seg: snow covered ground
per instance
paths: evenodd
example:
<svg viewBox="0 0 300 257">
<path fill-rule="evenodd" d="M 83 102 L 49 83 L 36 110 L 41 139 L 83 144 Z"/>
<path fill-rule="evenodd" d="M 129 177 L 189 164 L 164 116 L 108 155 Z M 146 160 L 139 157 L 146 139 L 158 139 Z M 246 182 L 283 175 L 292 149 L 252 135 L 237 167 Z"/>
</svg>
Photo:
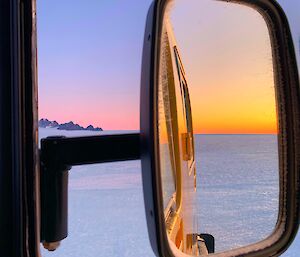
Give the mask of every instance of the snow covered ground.
<svg viewBox="0 0 300 257">
<path fill-rule="evenodd" d="M 276 138 L 272 136 L 265 136 L 217 135 L 211 136 L 195 135 L 198 178 L 199 226 L 202 232 L 212 233 L 216 239 L 216 246 L 219 251 L 252 243 L 268 235 L 272 230 L 276 221 L 278 185 L 276 146 Z M 69 237 L 62 242 L 61 248 L 54 252 L 48 252 L 42 249 L 42 257 L 68 257 L 123 256 L 146 257 L 154 256 L 149 243 L 145 219 L 142 187 L 140 161 L 125 162 L 111 163 L 73 167 L 70 173 L 69 192 Z M 59 135 L 74 136 L 109 133 L 115 133 L 110 131 L 100 132 L 76 131 L 59 131 L 55 129 L 40 129 L 40 138 L 50 135 Z M 290 249 L 282 256 L 289 257 L 299 256 L 300 248 L 300 240 L 298 236 Z"/>
</svg>

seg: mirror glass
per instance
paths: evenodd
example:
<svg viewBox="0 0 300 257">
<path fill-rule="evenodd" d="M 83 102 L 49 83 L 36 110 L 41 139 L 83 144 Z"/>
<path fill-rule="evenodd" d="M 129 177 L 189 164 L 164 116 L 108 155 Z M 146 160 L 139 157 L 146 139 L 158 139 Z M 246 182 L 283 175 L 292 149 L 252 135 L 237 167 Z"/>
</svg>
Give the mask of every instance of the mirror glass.
<svg viewBox="0 0 300 257">
<path fill-rule="evenodd" d="M 258 12 L 250 7 L 224 1 L 202 0 L 176 0 L 167 6 L 161 34 L 158 88 L 158 124 L 160 168 L 166 231 L 171 248 L 192 255 L 208 254 L 214 252 L 220 252 L 245 246 L 262 240 L 272 233 L 277 222 L 279 198 L 279 166 L 277 136 L 278 129 L 271 42 L 266 22 Z"/>
</svg>

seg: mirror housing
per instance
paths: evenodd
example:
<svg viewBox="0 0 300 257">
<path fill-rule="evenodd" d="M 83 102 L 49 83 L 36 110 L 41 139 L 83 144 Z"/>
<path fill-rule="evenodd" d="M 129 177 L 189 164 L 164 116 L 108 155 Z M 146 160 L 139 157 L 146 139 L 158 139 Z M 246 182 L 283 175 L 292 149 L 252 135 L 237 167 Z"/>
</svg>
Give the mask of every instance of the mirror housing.
<svg viewBox="0 0 300 257">
<path fill-rule="evenodd" d="M 280 173 L 280 188 L 278 221 L 274 232 L 267 238 L 255 244 L 225 252 L 222 256 L 277 256 L 284 252 L 292 241 L 297 232 L 299 224 L 299 167 L 300 155 L 299 151 L 300 141 L 300 103 L 299 80 L 294 47 L 287 19 L 283 11 L 275 1 L 259 0 L 255 1 L 245 0 L 226 1 L 226 2 L 238 3 L 255 9 L 262 15 L 266 22 L 270 33 L 275 76 L 275 83 L 277 95 L 278 114 L 280 130 L 278 141 L 279 145 Z M 152 248 L 157 256 L 186 256 L 170 246 L 165 227 L 162 191 L 162 185 L 160 173 L 158 139 L 158 78 L 161 34 L 164 15 L 168 1 L 163 0 L 152 3 L 148 13 L 144 41 L 141 84 L 141 148 L 142 174 L 146 216 L 149 236 Z M 211 253 L 214 246 L 212 238 L 204 234 L 203 238 Z"/>
</svg>

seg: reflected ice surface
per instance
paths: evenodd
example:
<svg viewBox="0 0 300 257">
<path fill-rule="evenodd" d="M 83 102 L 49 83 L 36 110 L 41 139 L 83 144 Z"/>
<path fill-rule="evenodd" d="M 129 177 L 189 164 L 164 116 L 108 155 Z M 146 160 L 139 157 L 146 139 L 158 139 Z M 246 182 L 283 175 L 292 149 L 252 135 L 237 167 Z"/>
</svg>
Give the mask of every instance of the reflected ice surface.
<svg viewBox="0 0 300 257">
<path fill-rule="evenodd" d="M 275 151 L 276 137 L 267 135 L 251 135 L 247 136 L 231 135 L 195 135 L 196 156 L 198 177 L 199 207 L 199 227 L 201 231 L 213 234 L 216 238 L 216 249 L 220 251 L 229 247 L 242 245 L 257 239 L 257 235 L 265 236 L 270 233 L 276 221 L 278 188 L 274 170 L 279 167 L 274 160 L 277 156 Z M 144 209 L 140 164 L 139 160 L 109 164 L 91 165 L 72 168 L 70 173 L 69 190 L 69 235 L 56 252 L 48 252 L 42 249 L 42 257 L 80 257 L 113 256 L 154 257 L 148 237 Z M 291 249 L 281 256 L 290 257 L 299 256 L 299 240 L 296 240 Z M 78 135 L 88 135 L 92 132 L 81 131 L 79 132 L 55 131 L 55 133 L 71 136 Z M 43 137 L 54 134 L 52 129 L 41 129 L 40 133 Z M 207 170 L 208 166 L 212 172 L 201 172 L 201 170 Z M 201 159 L 201 151 L 206 157 Z"/>
<path fill-rule="evenodd" d="M 199 229 L 203 232 L 212 234 L 215 238 L 216 242 L 216 251 L 228 250 L 256 242 L 268 236 L 273 230 L 277 221 L 279 185 L 278 184 L 278 160 L 277 139 L 277 135 L 195 135 L 196 159 L 196 163 L 198 178 L 197 185 L 198 197 Z"/>
</svg>

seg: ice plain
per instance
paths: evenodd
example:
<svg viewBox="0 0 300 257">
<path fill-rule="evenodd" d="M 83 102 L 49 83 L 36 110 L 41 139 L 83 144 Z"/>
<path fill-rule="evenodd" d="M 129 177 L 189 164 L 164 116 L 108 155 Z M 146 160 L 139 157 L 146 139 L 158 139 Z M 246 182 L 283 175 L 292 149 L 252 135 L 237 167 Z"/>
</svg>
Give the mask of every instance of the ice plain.
<svg viewBox="0 0 300 257">
<path fill-rule="evenodd" d="M 278 200 L 278 168 L 277 159 L 276 136 L 268 135 L 195 135 L 197 172 L 199 217 L 199 229 L 203 232 L 212 233 L 216 239 L 216 249 L 220 251 L 252 243 L 263 238 L 271 232 L 276 222 Z M 70 173 L 69 190 L 69 235 L 57 251 L 53 252 L 42 251 L 42 256 L 51 257 L 75 257 L 83 256 L 87 257 L 104 256 L 154 256 L 150 246 L 147 233 L 142 190 L 140 161 L 130 161 L 73 167 Z M 122 133 L 125 131 L 105 131 L 101 132 L 75 131 L 59 131 L 55 129 L 40 129 L 39 134 L 41 138 L 54 135 L 77 136 L 118 133 Z M 289 250 L 281 256 L 294 257 L 299 256 L 300 248 L 299 235 Z"/>
</svg>

